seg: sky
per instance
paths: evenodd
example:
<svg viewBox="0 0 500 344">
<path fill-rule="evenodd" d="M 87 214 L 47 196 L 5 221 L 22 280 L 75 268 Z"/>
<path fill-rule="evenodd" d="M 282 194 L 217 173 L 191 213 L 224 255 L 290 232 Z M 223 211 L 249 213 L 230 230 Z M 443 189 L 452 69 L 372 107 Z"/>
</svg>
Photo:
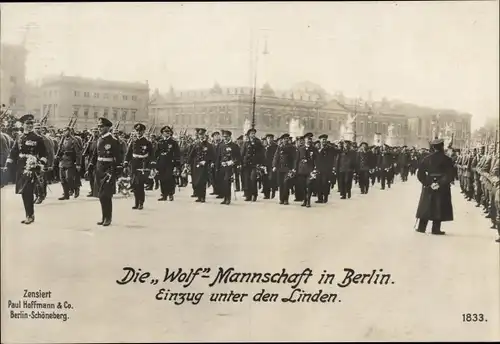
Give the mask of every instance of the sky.
<svg viewBox="0 0 500 344">
<path fill-rule="evenodd" d="M 487 117 L 499 117 L 499 1 L 450 2 L 337 2 L 181 3 L 141 3 L 1 4 L 1 42 L 20 43 L 25 35 L 28 49 L 27 78 L 33 80 L 59 73 L 114 80 L 148 82 L 151 87 L 167 93 L 171 85 L 176 89 L 195 89 L 210 88 L 216 81 L 222 86 L 249 86 L 252 82 L 251 60 L 258 56 L 258 83 L 269 82 L 272 88 L 285 90 L 305 80 L 321 85 L 329 94 L 340 90 L 347 96 L 367 98 L 370 91 L 374 100 L 384 97 L 439 108 L 449 108 L 473 114 L 473 128 L 482 125 Z M 269 55 L 261 55 L 266 38 Z M 251 36 L 258 47 L 250 51 Z M 32 26 L 27 34 L 25 26 Z"/>
</svg>

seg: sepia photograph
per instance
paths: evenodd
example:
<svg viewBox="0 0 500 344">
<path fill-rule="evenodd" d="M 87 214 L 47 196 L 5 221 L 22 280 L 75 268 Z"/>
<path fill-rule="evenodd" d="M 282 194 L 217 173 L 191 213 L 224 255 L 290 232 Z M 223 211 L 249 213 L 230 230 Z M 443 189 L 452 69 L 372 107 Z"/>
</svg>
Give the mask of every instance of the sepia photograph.
<svg viewBox="0 0 500 344">
<path fill-rule="evenodd" d="M 248 2 L 0 3 L 0 65 L 1 343 L 83 343 L 343 341 L 500 341 L 500 313 L 499 0 L 485 1 Z"/>
</svg>

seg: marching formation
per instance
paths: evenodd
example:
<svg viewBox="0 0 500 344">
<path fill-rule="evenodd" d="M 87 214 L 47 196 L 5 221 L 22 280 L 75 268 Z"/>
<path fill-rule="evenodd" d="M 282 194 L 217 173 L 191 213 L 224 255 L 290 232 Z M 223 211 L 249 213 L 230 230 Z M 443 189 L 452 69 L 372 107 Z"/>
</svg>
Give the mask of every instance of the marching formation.
<svg viewBox="0 0 500 344">
<path fill-rule="evenodd" d="M 496 242 L 500 242 L 500 182 L 499 178 L 500 170 L 500 160 L 498 156 L 499 152 L 499 143 L 487 146 L 461 151 L 456 158 L 456 165 L 461 192 L 468 201 L 474 202 L 477 208 L 482 208 L 486 218 L 490 219 L 492 224 L 491 229 L 498 229 L 499 237 Z"/>
<path fill-rule="evenodd" d="M 341 200 L 350 199 L 354 183 L 358 185 L 362 194 L 367 194 L 377 181 L 382 189 L 389 189 L 399 173 L 403 182 L 416 172 L 419 160 L 426 150 L 417 151 L 406 147 L 370 146 L 366 143 L 357 144 L 349 141 L 330 142 L 327 135 L 320 135 L 316 141 L 310 132 L 301 137 L 292 138 L 287 133 L 277 138 L 270 134 L 258 139 L 256 129 L 252 129 L 234 140 L 230 131 L 213 132 L 209 137 L 205 129 L 197 129 L 195 137 L 183 135 L 177 139 L 173 137 L 173 129 L 167 126 L 161 128 L 160 137 L 147 134 L 145 125 L 139 123 L 134 126 L 134 131 L 128 135 L 113 129 L 113 124 L 106 118 L 99 118 L 97 127 L 88 132 L 76 133 L 71 126 L 61 129 L 57 135 L 35 121 L 33 115 L 25 115 L 20 120 L 23 124 L 22 132 L 12 139 L 3 133 L 2 139 L 9 148 L 2 181 L 8 180 L 7 170 L 15 171 L 16 192 L 22 194 L 26 212 L 25 225 L 34 222 L 34 204 L 41 204 L 47 196 L 47 185 L 59 180 L 62 190 L 60 202 L 79 197 L 83 179 L 89 181 L 91 192 L 86 196 L 100 199 L 102 215 L 99 225 L 110 226 L 112 219 L 112 196 L 118 192 L 125 193 L 132 191 L 134 198 L 133 210 L 140 210 L 144 208 L 146 190 L 160 189 L 162 195 L 157 201 L 174 201 L 176 187 L 188 187 L 190 177 L 194 202 L 206 203 L 208 186 L 213 188 L 212 195 L 221 200 L 221 204 L 229 205 L 235 192 L 243 191 L 245 202 L 256 202 L 261 191 L 264 199 L 276 199 L 280 205 L 289 205 L 291 196 L 305 208 L 311 207 L 311 197 L 317 197 L 316 203 L 327 203 L 336 185 Z"/>
<path fill-rule="evenodd" d="M 482 206 L 496 229 L 499 223 L 498 204 L 498 159 L 493 145 L 485 154 L 485 148 L 468 152 L 453 151 L 451 157 L 445 154 L 442 140 L 431 142 L 430 150 L 404 147 L 375 146 L 343 140 L 331 142 L 327 135 L 321 135 L 315 140 L 312 132 L 293 139 L 288 133 L 276 138 L 270 134 L 258 138 L 256 129 L 249 129 L 246 134 L 234 139 L 230 131 L 216 131 L 208 135 L 206 129 L 198 128 L 195 136 L 183 135 L 175 139 L 173 129 L 168 126 L 161 128 L 159 137 L 146 132 L 146 125 L 139 123 L 135 124 L 133 133 L 127 134 L 117 130 L 107 118 L 99 118 L 97 127 L 90 130 L 76 133 L 71 125 L 55 132 L 35 121 L 33 115 L 25 115 L 20 120 L 23 124 L 22 132 L 6 134 L 2 132 L 2 156 L 8 156 L 2 169 L 2 185 L 9 181 L 9 170 L 15 181 L 17 193 L 22 195 L 26 213 L 25 225 L 34 223 L 34 205 L 42 203 L 47 196 L 47 185 L 59 181 L 63 194 L 57 199 L 64 201 L 79 197 L 83 179 L 89 182 L 90 192 L 86 197 L 96 197 L 100 201 L 102 217 L 97 225 L 110 226 L 113 215 L 112 195 L 133 193 L 134 202 L 132 209 L 143 210 L 146 199 L 146 190 L 160 189 L 159 201 L 173 201 L 177 188 L 187 188 L 191 181 L 193 201 L 200 203 L 207 202 L 207 188 L 212 187 L 210 195 L 221 200 L 221 205 L 230 205 L 235 192 L 243 191 L 244 202 L 257 202 L 260 190 L 264 199 L 276 199 L 280 205 L 288 205 L 292 202 L 299 202 L 303 208 L 311 208 L 313 196 L 318 204 L 328 203 L 336 187 L 340 200 L 351 199 L 352 189 L 356 183 L 364 196 L 377 182 L 382 190 L 390 189 L 399 174 L 401 182 L 406 182 L 409 175 L 416 175 L 423 186 L 417 216 L 419 220 L 418 232 L 424 232 L 428 221 L 433 221 L 432 234 L 442 234 L 440 222 L 453 220 L 450 186 L 457 177 L 463 194 L 478 207 Z"/>
</svg>

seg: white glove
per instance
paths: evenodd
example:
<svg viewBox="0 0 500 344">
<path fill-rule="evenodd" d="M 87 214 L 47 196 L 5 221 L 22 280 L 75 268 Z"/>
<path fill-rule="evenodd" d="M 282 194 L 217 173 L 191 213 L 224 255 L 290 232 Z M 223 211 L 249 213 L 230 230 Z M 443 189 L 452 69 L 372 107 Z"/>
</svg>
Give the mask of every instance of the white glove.
<svg viewBox="0 0 500 344">
<path fill-rule="evenodd" d="M 201 161 L 200 163 L 199 161 L 199 165 L 203 166 L 207 163 L 205 161 Z"/>
</svg>

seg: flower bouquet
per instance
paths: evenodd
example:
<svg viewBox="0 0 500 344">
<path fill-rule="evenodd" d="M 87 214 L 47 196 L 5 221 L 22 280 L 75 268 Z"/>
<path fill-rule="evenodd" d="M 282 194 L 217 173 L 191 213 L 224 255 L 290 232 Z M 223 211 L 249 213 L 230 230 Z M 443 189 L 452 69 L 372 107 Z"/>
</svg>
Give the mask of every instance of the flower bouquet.
<svg viewBox="0 0 500 344">
<path fill-rule="evenodd" d="M 35 173 L 40 169 L 42 165 L 35 156 L 31 155 L 29 155 L 26 160 L 24 169 L 23 174 L 29 176 L 34 176 Z"/>
<path fill-rule="evenodd" d="M 43 184 L 42 176 L 39 172 L 43 166 L 40 162 L 36 157 L 32 155 L 28 155 L 26 159 L 25 165 L 24 169 L 22 173 L 23 179 L 23 183 L 19 191 L 21 194 L 25 187 L 30 183 L 34 183 L 34 188 L 40 188 Z"/>
<path fill-rule="evenodd" d="M 126 197 L 129 197 L 131 188 L 131 182 L 130 177 L 121 177 L 117 180 L 118 192 Z"/>
</svg>

